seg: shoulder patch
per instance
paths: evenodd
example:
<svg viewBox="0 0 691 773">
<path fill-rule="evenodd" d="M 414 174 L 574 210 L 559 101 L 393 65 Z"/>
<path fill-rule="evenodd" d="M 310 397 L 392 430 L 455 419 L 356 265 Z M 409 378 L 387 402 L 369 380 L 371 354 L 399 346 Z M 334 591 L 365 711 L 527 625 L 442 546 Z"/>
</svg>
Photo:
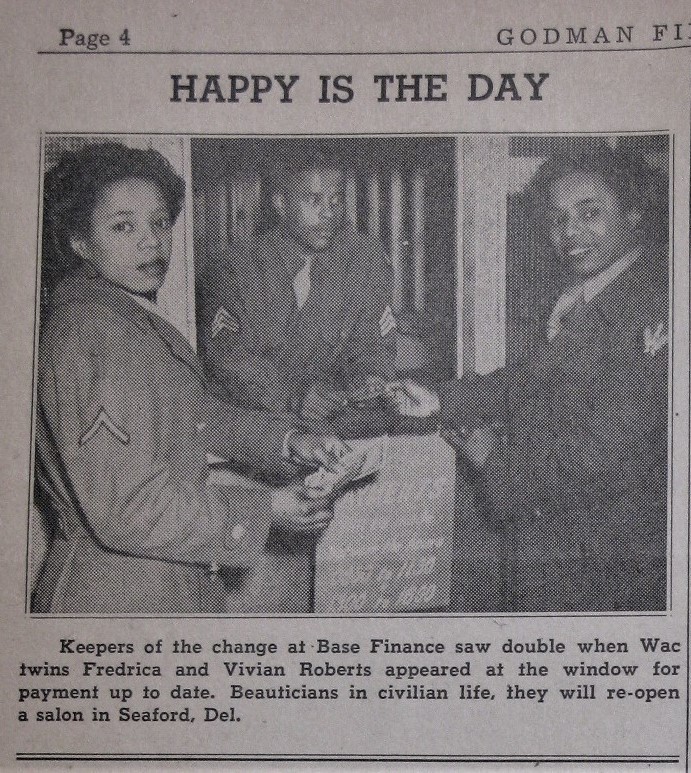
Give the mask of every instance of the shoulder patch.
<svg viewBox="0 0 691 773">
<path fill-rule="evenodd" d="M 664 322 L 660 322 L 654 329 L 650 326 L 645 327 L 643 335 L 643 342 L 644 352 L 650 356 L 654 356 L 658 350 L 668 344 L 669 336 Z"/>
<path fill-rule="evenodd" d="M 105 408 L 101 407 L 100 411 L 91 426 L 83 433 L 78 442 L 79 447 L 86 445 L 97 433 L 102 427 L 112 434 L 116 439 L 125 445 L 128 445 L 130 441 L 130 435 L 123 429 L 118 426 L 109 415 Z"/>
<path fill-rule="evenodd" d="M 231 333 L 239 333 L 241 329 L 240 322 L 236 315 L 229 312 L 223 307 L 219 307 L 211 324 L 211 337 L 216 338 L 221 331 L 225 330 Z"/>
</svg>

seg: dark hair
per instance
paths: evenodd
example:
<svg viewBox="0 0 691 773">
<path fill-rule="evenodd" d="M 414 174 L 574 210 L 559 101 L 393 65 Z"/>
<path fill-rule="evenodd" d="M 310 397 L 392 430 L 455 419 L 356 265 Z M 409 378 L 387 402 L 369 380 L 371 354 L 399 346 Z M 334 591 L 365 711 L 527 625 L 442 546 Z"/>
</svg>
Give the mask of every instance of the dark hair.
<svg viewBox="0 0 691 773">
<path fill-rule="evenodd" d="M 58 275 L 80 262 L 72 249 L 70 239 L 76 235 L 86 235 L 89 229 L 93 212 L 105 187 L 125 179 L 136 178 L 151 181 L 159 185 L 170 219 L 174 222 L 181 210 L 184 197 L 184 181 L 158 151 L 129 148 L 115 141 L 87 145 L 80 150 L 65 152 L 56 165 L 46 173 L 44 187 L 43 233 L 44 265 L 51 274 Z"/>
<path fill-rule="evenodd" d="M 276 163 L 267 172 L 271 192 L 285 191 L 296 178 L 303 174 L 317 170 L 330 169 L 343 170 L 347 163 L 337 148 L 330 144 L 311 139 L 309 140 L 295 140 L 286 142 L 282 148 Z"/>
<path fill-rule="evenodd" d="M 664 243 L 668 237 L 668 220 L 669 200 L 668 183 L 663 174 L 652 168 L 639 154 L 603 148 L 590 152 L 556 155 L 542 164 L 524 191 L 528 204 L 537 218 L 541 218 L 549 205 L 550 187 L 552 183 L 572 173 L 586 173 L 600 178 L 617 197 L 624 211 L 637 210 L 642 215 L 637 227 L 639 240 L 644 243 Z"/>
</svg>

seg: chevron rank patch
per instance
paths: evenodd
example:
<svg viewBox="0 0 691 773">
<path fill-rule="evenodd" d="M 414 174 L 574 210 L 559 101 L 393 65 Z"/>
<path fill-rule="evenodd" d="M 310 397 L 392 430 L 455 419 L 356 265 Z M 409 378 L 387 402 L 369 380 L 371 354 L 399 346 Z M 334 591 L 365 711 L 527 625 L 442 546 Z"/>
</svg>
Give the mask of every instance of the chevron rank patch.
<svg viewBox="0 0 691 773">
<path fill-rule="evenodd" d="M 231 333 L 239 333 L 241 328 L 239 319 L 233 314 L 229 312 L 223 307 L 219 307 L 211 324 L 211 337 L 216 338 L 221 331 L 225 330 Z"/>
<path fill-rule="evenodd" d="M 78 442 L 79 447 L 83 447 L 103 428 L 124 445 L 128 445 L 130 441 L 130 435 L 123 429 L 119 427 L 109 415 L 105 408 L 101 407 L 100 411 L 91 426 L 83 433 Z"/>
</svg>

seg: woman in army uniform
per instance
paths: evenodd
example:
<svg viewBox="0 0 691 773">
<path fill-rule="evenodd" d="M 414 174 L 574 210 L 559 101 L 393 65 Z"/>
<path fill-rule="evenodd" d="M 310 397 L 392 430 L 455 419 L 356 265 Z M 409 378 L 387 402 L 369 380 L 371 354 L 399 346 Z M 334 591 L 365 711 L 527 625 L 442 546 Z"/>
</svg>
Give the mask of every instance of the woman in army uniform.
<svg viewBox="0 0 691 773">
<path fill-rule="evenodd" d="M 469 375 L 430 390 L 411 381 L 389 385 L 389 399 L 405 415 L 430 416 L 455 431 L 456 443 L 473 467 L 505 543 L 506 605 L 510 611 L 574 611 L 663 610 L 666 605 L 668 370 L 669 357 L 667 219 L 668 194 L 665 180 L 638 156 L 604 148 L 596 153 L 559 156 L 545 161 L 526 190 L 535 213 L 541 221 L 565 280 L 558 295 L 545 295 L 542 309 L 533 309 L 543 332 L 530 358 L 486 375 Z"/>
<path fill-rule="evenodd" d="M 236 585 L 261 559 L 270 529 L 314 535 L 325 528 L 331 517 L 329 501 L 306 499 L 302 486 L 209 485 L 207 453 L 218 455 L 254 478 L 259 474 L 286 480 L 301 466 L 334 465 L 346 449 L 337 439 L 310 435 L 289 415 L 242 410 L 214 396 L 189 342 L 159 313 L 155 297 L 165 278 L 172 254 L 172 228 L 183 202 L 184 184 L 159 153 L 106 142 L 66 154 L 46 176 L 44 215 L 44 260 L 59 257 L 61 277 L 51 292 L 48 311 L 42 315 L 38 364 L 36 456 L 36 501 L 49 523 L 51 544 L 33 595 L 32 611 L 66 613 L 203 613 L 226 611 L 228 577 Z M 240 609 L 243 595 L 233 595 Z"/>
</svg>

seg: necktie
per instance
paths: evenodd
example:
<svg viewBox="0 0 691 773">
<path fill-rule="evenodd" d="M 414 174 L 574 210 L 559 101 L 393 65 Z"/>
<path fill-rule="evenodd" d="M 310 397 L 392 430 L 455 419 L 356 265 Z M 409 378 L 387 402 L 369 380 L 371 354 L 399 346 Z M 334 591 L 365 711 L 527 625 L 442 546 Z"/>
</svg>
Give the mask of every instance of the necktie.
<svg viewBox="0 0 691 773">
<path fill-rule="evenodd" d="M 584 294 L 584 286 L 580 284 L 565 292 L 557 301 L 548 321 L 547 330 L 547 337 L 550 341 L 556 337 L 564 328 L 568 322 L 574 320 L 585 305 Z"/>
<path fill-rule="evenodd" d="M 293 285 L 296 302 L 298 309 L 302 309 L 309 295 L 311 283 L 310 278 L 311 258 L 306 258 L 305 263 L 301 269 L 296 274 L 293 280 Z"/>
</svg>

